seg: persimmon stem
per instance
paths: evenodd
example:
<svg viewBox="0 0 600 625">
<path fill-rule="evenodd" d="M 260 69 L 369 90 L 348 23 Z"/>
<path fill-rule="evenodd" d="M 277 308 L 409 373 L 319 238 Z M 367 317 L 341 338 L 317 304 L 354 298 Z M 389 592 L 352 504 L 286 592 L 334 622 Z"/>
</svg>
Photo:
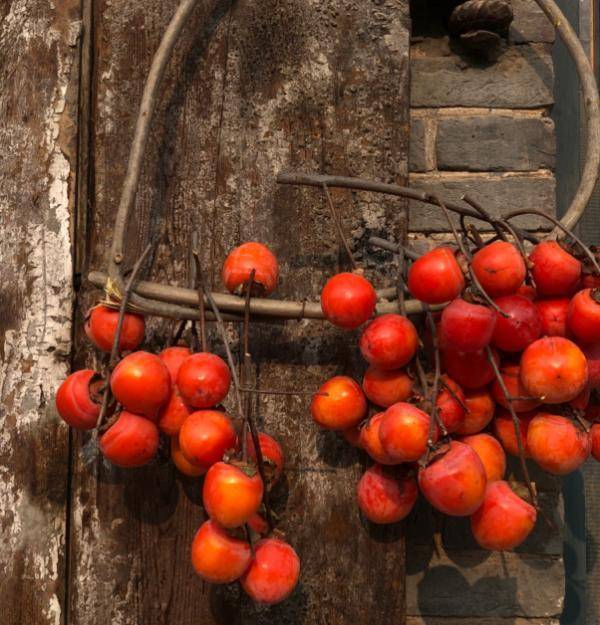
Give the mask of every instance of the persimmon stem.
<svg viewBox="0 0 600 625">
<path fill-rule="evenodd" d="M 328 202 L 332 218 L 343 246 L 349 259 L 352 270 L 356 269 L 356 264 L 351 249 L 343 231 L 342 224 L 331 197 L 327 184 L 323 182 L 322 188 Z"/>
<path fill-rule="evenodd" d="M 437 398 L 439 390 L 441 374 L 441 365 L 439 344 L 437 334 L 437 330 L 433 316 L 427 307 L 426 310 L 426 316 L 432 339 L 434 355 L 434 378 L 431 391 L 431 396 L 430 400 L 432 407 L 432 415 L 436 422 L 444 438 L 448 437 L 448 432 L 439 415 L 437 404 Z M 430 436 L 433 434 L 430 431 Z"/>
<path fill-rule="evenodd" d="M 248 385 L 250 382 L 252 366 L 252 361 L 249 344 L 250 306 L 251 291 L 254 285 L 255 269 L 253 268 L 249 278 L 245 286 L 245 302 L 242 337 L 243 335 L 243 365 L 241 369 L 241 381 L 244 386 Z M 247 442 L 246 429 L 252 419 L 252 399 L 250 394 L 245 394 L 245 409 L 246 421 L 242 429 L 242 450 L 243 460 L 247 462 Z"/>
<path fill-rule="evenodd" d="M 108 363 L 105 370 L 105 375 L 107 382 L 103 395 L 101 409 L 96 422 L 95 431 L 101 426 L 106 415 L 112 395 L 109 379 L 116 362 L 119 355 L 119 347 L 123 324 L 126 312 L 127 305 L 132 292 L 135 281 L 145 261 L 153 247 L 153 244 L 148 244 L 143 252 L 134 265 L 121 298 L 119 309 L 119 314 L 115 333 Z"/>
<path fill-rule="evenodd" d="M 269 503 L 268 491 L 266 487 L 266 476 L 262 452 L 260 447 L 258 433 L 252 419 L 245 419 L 240 389 L 240 384 L 234 359 L 231 350 L 224 323 L 220 311 L 215 302 L 211 292 L 206 289 L 203 277 L 198 267 L 198 276 L 206 298 L 214 314 L 217 325 L 226 353 L 228 364 L 230 369 L 239 416 L 241 420 L 246 420 L 248 424 L 252 438 L 256 454 L 258 471 L 263 482 L 263 500 L 265 507 L 266 520 L 271 530 L 274 526 L 273 519 Z M 193 250 L 193 254 L 197 265 L 199 265 L 199 255 L 197 250 Z"/>
<path fill-rule="evenodd" d="M 577 243 L 584 253 L 589 259 L 592 264 L 597 275 L 600 275 L 600 266 L 596 260 L 595 256 L 586 244 L 569 229 L 565 226 L 557 219 L 541 211 L 535 210 L 521 210 L 512 212 L 504 218 L 507 221 L 523 215 L 536 215 L 546 219 L 552 223 Z"/>
<path fill-rule="evenodd" d="M 433 196 L 434 199 L 443 211 L 460 251 L 462 252 L 469 264 L 468 269 L 468 273 L 472 281 L 482 298 L 499 314 L 506 318 L 509 317 L 490 297 L 483 288 L 471 266 L 470 262 L 473 256 L 463 243 L 453 223 L 447 208 L 441 199 L 437 196 Z"/>
<path fill-rule="evenodd" d="M 322 396 L 328 396 L 328 393 L 322 392 L 316 392 L 308 390 L 285 390 L 265 389 L 242 387 L 240 390 L 245 393 L 264 395 L 273 395 L 296 396 L 308 395 L 313 396 L 317 395 Z"/>
<path fill-rule="evenodd" d="M 189 320 L 185 319 L 179 322 L 176 330 L 169 342 L 169 346 L 176 346 L 181 338 Z"/>
<path fill-rule="evenodd" d="M 486 345 L 486 353 L 487 359 L 493 370 L 497 381 L 507 402 L 508 408 L 512 418 L 518 449 L 520 463 L 522 471 L 531 500 L 532 505 L 537 509 L 538 507 L 537 495 L 531 481 L 525 457 L 524 448 L 520 428 L 520 423 L 513 405 L 514 398 L 510 394 L 496 362 L 492 351 L 490 347 Z"/>
</svg>

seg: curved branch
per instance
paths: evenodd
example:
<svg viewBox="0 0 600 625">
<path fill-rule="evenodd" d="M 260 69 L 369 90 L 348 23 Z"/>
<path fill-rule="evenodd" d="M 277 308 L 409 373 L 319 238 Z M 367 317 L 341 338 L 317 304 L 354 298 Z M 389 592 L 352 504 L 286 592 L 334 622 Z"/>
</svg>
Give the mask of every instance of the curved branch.
<svg viewBox="0 0 600 625">
<path fill-rule="evenodd" d="M 154 314 L 160 316 L 199 320 L 199 298 L 197 290 L 145 281 L 138 281 L 134 288 L 134 293 L 145 302 L 143 306 L 135 306 L 136 311 Z M 319 302 L 289 301 L 253 297 L 250 302 L 250 311 L 256 321 L 295 319 L 325 319 Z M 216 304 L 222 312 L 222 316 L 225 321 L 243 321 L 243 317 L 245 302 L 244 298 L 224 293 L 211 293 Z M 398 302 L 379 301 L 376 308 L 378 314 L 399 312 Z M 106 285 L 107 275 L 93 270 L 88 276 L 90 282 L 101 289 Z M 410 299 L 406 304 L 407 314 L 416 314 L 423 311 L 422 303 Z M 209 312 L 206 316 L 207 320 L 215 321 L 214 315 Z M 204 308 L 208 308 L 207 294 L 205 294 Z M 441 308 L 432 306 L 432 311 Z"/>
<path fill-rule="evenodd" d="M 535 0 L 552 23 L 574 61 L 580 79 L 585 110 L 586 148 L 585 163 L 578 189 L 567 211 L 560 221 L 570 231 L 579 222 L 594 190 L 600 166 L 600 107 L 598 90 L 592 67 L 577 35 L 567 19 L 553 0 Z"/>
</svg>

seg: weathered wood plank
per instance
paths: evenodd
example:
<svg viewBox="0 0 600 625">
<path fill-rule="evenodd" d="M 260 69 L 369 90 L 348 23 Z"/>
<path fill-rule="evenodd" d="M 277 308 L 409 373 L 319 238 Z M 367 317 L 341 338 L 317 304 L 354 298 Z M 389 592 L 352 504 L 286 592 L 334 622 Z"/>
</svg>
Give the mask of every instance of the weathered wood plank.
<svg viewBox="0 0 600 625">
<path fill-rule="evenodd" d="M 0 587 L 1 622 L 11 625 L 58 625 L 63 620 L 68 476 L 68 430 L 58 419 L 54 406 L 54 390 L 66 375 L 70 355 L 72 298 L 71 215 L 75 161 L 78 70 L 79 1 L 70 0 L 54 4 L 41 0 L 3 2 L 0 11 L 0 226 L 0 397 Z"/>
<path fill-rule="evenodd" d="M 270 244 L 282 262 L 282 283 L 277 296 L 314 297 L 343 259 L 327 207 L 318 191 L 275 187 L 274 176 L 282 168 L 360 175 L 401 183 L 406 182 L 408 129 L 408 4 L 402 0 L 375 3 L 305 0 L 268 0 L 262 3 L 237 2 L 229 14 L 200 7 L 177 51 L 165 85 L 145 169 L 129 251 L 131 259 L 151 232 L 163 231 L 152 276 L 184 285 L 190 231 L 200 224 L 205 264 L 215 287 L 220 289 L 219 268 L 226 252 L 240 240 L 255 238 Z M 289 460 L 287 478 L 274 496 L 282 527 L 304 561 L 299 591 L 283 606 L 269 610 L 253 608 L 234 586 L 214 590 L 195 579 L 188 561 L 189 543 L 203 516 L 198 504 L 200 482 L 183 483 L 168 465 L 158 462 L 142 470 L 126 473 L 99 464 L 88 473 L 77 457 L 74 475 L 71 570 L 71 624 L 85 625 L 105 620 L 123 624 L 302 623 L 403 622 L 403 534 L 397 526 L 381 532 L 362 526 L 354 500 L 354 485 L 360 473 L 357 455 L 331 435 L 319 434 L 309 418 L 306 397 L 260 401 L 258 414 L 266 429 L 282 440 Z M 88 266 L 99 267 L 110 239 L 110 225 L 122 180 L 133 119 L 150 58 L 176 2 L 95 2 L 94 110 L 91 206 Z M 357 371 L 355 335 L 345 337 L 323 324 L 291 323 L 252 330 L 260 385 L 315 388 L 330 372 Z M 334 201 L 344 209 L 344 228 L 356 242 L 396 224 L 403 204 L 357 194 L 334 193 Z M 156 347 L 168 324 L 153 321 L 149 344 Z M 94 359 L 78 334 L 78 361 Z M 93 295 L 87 288 L 79 301 L 82 310 L 91 302 Z M 369 272 L 374 273 L 378 256 L 365 256 Z M 374 603 L 381 607 L 376 614 L 366 611 Z M 230 329 L 236 346 L 237 328 Z"/>
</svg>

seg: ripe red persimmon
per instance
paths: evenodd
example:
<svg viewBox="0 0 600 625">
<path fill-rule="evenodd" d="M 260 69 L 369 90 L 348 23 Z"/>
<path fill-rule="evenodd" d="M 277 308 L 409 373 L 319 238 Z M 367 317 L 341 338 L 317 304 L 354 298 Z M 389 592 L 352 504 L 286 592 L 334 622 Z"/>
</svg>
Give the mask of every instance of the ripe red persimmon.
<svg viewBox="0 0 600 625">
<path fill-rule="evenodd" d="M 418 338 L 416 330 L 411 321 L 405 317 L 395 314 L 384 314 L 373 320 L 364 330 L 359 342 L 360 351 L 368 363 L 381 369 L 398 369 L 407 364 L 415 355 L 418 345 Z"/>
<path fill-rule="evenodd" d="M 66 378 L 60 386 L 56 394 L 56 407 L 60 417 L 70 426 L 82 430 L 88 430 L 95 427 L 100 411 L 100 406 L 98 394 L 98 387 L 103 383 L 100 377 L 94 370 L 84 369 L 73 373 Z"/>
<path fill-rule="evenodd" d="M 436 452 L 429 464 L 419 470 L 418 481 L 421 492 L 433 507 L 450 516 L 468 516 L 477 510 L 483 501 L 487 479 L 484 466 L 476 452 L 466 444 L 456 441 L 452 441 L 448 445 Z"/>
<path fill-rule="evenodd" d="M 486 432 L 473 435 L 464 437 L 460 440 L 471 447 L 478 455 L 484 467 L 488 484 L 493 481 L 502 480 L 506 470 L 506 455 L 502 446 L 498 440 Z"/>
<path fill-rule="evenodd" d="M 228 393 L 231 381 L 231 373 L 226 363 L 216 354 L 201 352 L 190 355 L 180 366 L 177 377 L 177 386 L 184 401 L 194 408 L 211 408 L 221 403 Z"/>
<path fill-rule="evenodd" d="M 364 473 L 357 485 L 357 499 L 359 508 L 368 520 L 377 524 L 388 524 L 398 522 L 407 517 L 413 508 L 418 496 L 418 490 L 415 478 L 407 473 L 402 474 L 396 469 L 391 469 L 375 464 Z"/>
<path fill-rule="evenodd" d="M 492 338 L 492 344 L 497 348 L 505 351 L 514 352 L 521 351 L 541 335 L 542 323 L 537 307 L 528 299 L 519 295 L 511 295 L 495 299 L 495 303 L 508 317 L 496 312 L 496 323 Z"/>
<path fill-rule="evenodd" d="M 400 402 L 390 407 L 386 410 L 379 426 L 380 441 L 384 452 L 396 463 L 417 461 L 426 452 L 430 426 L 430 416 L 412 404 Z M 436 442 L 438 435 L 437 427 L 433 427 L 432 442 Z"/>
<path fill-rule="evenodd" d="M 362 389 L 369 400 L 378 406 L 386 408 L 397 402 L 408 400 L 414 394 L 414 381 L 404 369 L 385 370 L 371 365 L 366 371 L 363 378 Z"/>
<path fill-rule="evenodd" d="M 113 394 L 117 400 L 126 410 L 155 419 L 161 407 L 166 404 L 169 399 L 171 390 L 171 382 L 169 372 L 166 366 L 158 356 L 144 351 L 138 351 L 130 354 L 119 362 L 111 375 L 110 384 Z"/>
<path fill-rule="evenodd" d="M 279 275 L 279 268 L 276 257 L 265 245 L 257 242 L 246 242 L 230 252 L 223 265 L 222 276 L 223 282 L 228 290 L 232 293 L 242 293 L 251 276 L 252 270 L 255 270 L 252 294 L 258 296 L 271 294 L 277 286 Z"/>
<path fill-rule="evenodd" d="M 170 436 L 176 436 L 185 421 L 193 411 L 184 401 L 176 387 L 172 387 L 171 394 L 169 400 L 159 411 L 158 416 L 158 426 L 160 431 Z"/>
<path fill-rule="evenodd" d="M 398 463 L 384 451 L 381 443 L 380 434 L 380 426 L 384 415 L 383 411 L 372 416 L 364 425 L 360 430 L 360 448 L 367 452 L 372 459 L 381 464 L 388 465 L 393 465 Z"/>
<path fill-rule="evenodd" d="M 524 261 L 518 249 L 512 243 L 501 241 L 497 241 L 483 247 L 473 255 L 471 266 L 474 273 L 483 288 L 491 298 L 514 294 L 523 283 L 526 275 L 526 269 Z"/>
<path fill-rule="evenodd" d="M 408 289 L 413 296 L 423 302 L 430 304 L 441 304 L 455 299 L 464 289 L 465 283 L 462 271 L 452 249 L 448 247 L 441 246 L 425 254 L 414 261 L 408 272 Z"/>
<path fill-rule="evenodd" d="M 271 436 L 262 432 L 258 433 L 259 444 L 265 466 L 267 482 L 267 487 L 270 489 L 276 484 L 282 475 L 284 464 L 284 456 L 283 451 L 279 443 Z M 257 458 L 254 443 L 251 435 L 248 431 L 247 436 L 247 452 L 249 458 L 256 462 Z"/>
<path fill-rule="evenodd" d="M 489 344 L 496 324 L 496 316 L 492 310 L 484 306 L 467 302 L 458 297 L 445 308 L 441 315 L 440 332 L 448 347 L 466 352 L 480 351 Z"/>
<path fill-rule="evenodd" d="M 546 337 L 536 341 L 527 347 L 521 358 L 520 367 L 521 381 L 529 396 L 540 398 L 545 404 L 554 404 L 566 402 L 577 397 L 586 386 L 588 378 L 587 360 L 580 348 L 568 339 L 561 337 Z"/>
<path fill-rule="evenodd" d="M 527 391 L 523 385 L 520 378 L 520 367 L 517 365 L 506 365 L 501 368 L 501 376 L 510 397 L 515 398 L 512 403 L 515 412 L 519 413 L 532 411 L 542 403 L 539 399 L 534 397 L 530 398 L 527 397 Z M 494 400 L 505 409 L 509 409 L 509 402 L 506 398 L 499 382 L 495 380 L 492 385 L 491 390 Z"/>
<path fill-rule="evenodd" d="M 250 564 L 252 557 L 251 549 L 249 543 L 229 535 L 225 530 L 212 520 L 207 520 L 201 525 L 194 538 L 191 547 L 191 559 L 194 570 L 202 579 L 210 583 L 223 584 L 230 583 L 240 578 Z"/>
<path fill-rule="evenodd" d="M 457 431 L 463 423 L 465 418 L 465 397 L 463 392 L 459 385 L 446 375 L 442 375 L 440 389 L 436 400 L 436 404 L 438 411 L 438 415 L 449 434 Z"/>
<path fill-rule="evenodd" d="M 542 326 L 542 335 L 551 336 L 560 336 L 565 337 L 567 334 L 567 316 L 570 300 L 569 298 L 551 298 L 538 300 L 534 302 L 539 312 Z"/>
<path fill-rule="evenodd" d="M 600 298 L 600 290 L 584 289 L 576 294 L 572 299 L 568 308 L 567 321 L 567 325 L 569 329 L 578 341 L 586 344 L 600 342 L 600 304 L 596 298 Z"/>
<path fill-rule="evenodd" d="M 240 580 L 242 587 L 249 597 L 258 603 L 271 605 L 279 603 L 289 597 L 297 585 L 300 573 L 300 560 L 292 547 L 283 541 L 275 538 L 265 538 L 256 543 L 254 556 L 249 567 Z"/>
<path fill-rule="evenodd" d="M 110 308 L 102 305 L 97 305 L 89 311 L 85 322 L 84 329 L 89 339 L 96 347 L 105 352 L 111 352 L 118 324 L 119 310 Z M 119 343 L 119 352 L 137 349 L 144 339 L 145 327 L 144 317 L 138 314 L 125 312 Z"/>
<path fill-rule="evenodd" d="M 483 430 L 491 421 L 494 415 L 495 403 L 488 389 L 485 387 L 476 389 L 468 389 L 464 391 L 465 401 L 467 408 L 463 422 L 460 427 L 456 430 L 456 434 L 463 435 L 468 435 L 475 434 Z"/>
<path fill-rule="evenodd" d="M 363 277 L 357 274 L 345 272 L 335 275 L 326 282 L 321 294 L 321 307 L 325 316 L 333 325 L 346 329 L 355 329 L 367 321 L 372 315 L 375 309 L 377 297 L 374 289 L 370 282 Z"/>
<path fill-rule="evenodd" d="M 173 346 L 164 349 L 158 354 L 159 358 L 163 361 L 170 373 L 172 384 L 176 383 L 179 370 L 184 361 L 192 354 L 189 348 L 182 346 Z"/>
<path fill-rule="evenodd" d="M 496 481 L 487 485 L 483 502 L 481 506 L 471 517 L 471 528 L 475 539 L 480 546 L 486 549 L 501 551 L 514 549 L 518 546 L 528 537 L 536 523 L 537 513 L 533 506 L 518 496 L 505 481 Z"/>
<path fill-rule="evenodd" d="M 492 427 L 494 434 L 501 443 L 506 452 L 514 456 L 519 456 L 519 446 L 512 417 L 508 410 L 501 410 L 493 420 Z M 531 457 L 527 443 L 527 436 L 529 425 L 535 413 L 520 413 L 518 420 L 519 434 L 525 457 Z"/>
<path fill-rule="evenodd" d="M 217 462 L 210 467 L 204 479 L 203 494 L 203 504 L 208 516 L 226 528 L 233 528 L 241 526 L 258 511 L 263 495 L 263 483 L 257 471 L 248 465 L 238 466 L 221 462 Z"/>
<path fill-rule="evenodd" d="M 212 410 L 202 410 L 193 413 L 185 420 L 179 432 L 179 444 L 184 455 L 189 461 L 206 469 L 222 459 L 226 451 L 235 448 L 237 440 L 236 432 L 230 417 L 225 413 Z"/>
<path fill-rule="evenodd" d="M 545 471 L 557 475 L 565 475 L 579 468 L 590 455 L 592 442 L 587 432 L 571 420 L 561 416 L 545 413 L 539 413 L 532 419 L 527 432 L 527 443 L 531 456 Z"/>
<path fill-rule="evenodd" d="M 154 457 L 157 451 L 159 442 L 159 433 L 155 424 L 149 420 L 143 417 L 124 410 L 120 412 L 116 420 L 99 439 L 99 447 L 105 458 L 115 465 L 126 468 L 138 467 L 147 463 Z"/>
<path fill-rule="evenodd" d="M 367 404 L 366 399 L 359 384 L 351 378 L 346 376 L 335 376 L 323 384 L 313 397 L 310 408 L 312 417 L 317 424 L 323 428 L 333 430 L 345 430 L 357 425 L 364 419 L 367 411 Z"/>
<path fill-rule="evenodd" d="M 495 379 L 495 374 L 492 366 L 487 357 L 486 351 L 466 353 L 451 349 L 445 349 L 441 351 L 442 366 L 446 373 L 464 389 L 473 389 L 480 388 L 488 384 Z M 493 357 L 498 365 L 499 359 L 497 352 L 492 349 Z"/>
<path fill-rule="evenodd" d="M 191 462 L 186 458 L 181 450 L 179 443 L 179 436 L 172 436 L 170 440 L 171 459 L 178 470 L 185 475 L 192 477 L 197 477 L 203 475 L 207 469 Z"/>
<path fill-rule="evenodd" d="M 530 255 L 530 259 L 534 265 L 531 270 L 539 296 L 568 296 L 573 292 L 579 281 L 582 269 L 581 263 L 554 241 L 544 241 L 535 246 Z"/>
</svg>

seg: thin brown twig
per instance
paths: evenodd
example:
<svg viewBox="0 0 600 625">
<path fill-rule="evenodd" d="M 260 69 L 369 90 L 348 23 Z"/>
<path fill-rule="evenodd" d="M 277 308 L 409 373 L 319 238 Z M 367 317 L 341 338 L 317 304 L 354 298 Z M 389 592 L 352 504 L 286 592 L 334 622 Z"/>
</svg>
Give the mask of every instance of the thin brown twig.
<svg viewBox="0 0 600 625">
<path fill-rule="evenodd" d="M 327 199 L 331 214 L 333 220 L 339 236 L 347 255 L 353 270 L 357 267 L 349 244 L 344 234 L 341 221 L 333 203 L 327 184 L 323 182 L 322 188 Z"/>
<path fill-rule="evenodd" d="M 243 326 L 243 366 L 241 369 L 241 383 L 245 386 L 250 383 L 252 367 L 252 361 L 249 344 L 250 312 L 250 306 L 251 294 L 254 283 L 255 273 L 254 267 L 246 284 L 244 317 Z M 243 428 L 242 453 L 244 461 L 247 461 L 247 442 L 246 429 L 252 417 L 252 398 L 250 394 L 245 394 L 245 406 L 246 420 Z"/>
<path fill-rule="evenodd" d="M 512 212 L 504 218 L 507 221 L 523 215 L 536 215 L 546 219 L 552 223 L 577 243 L 584 253 L 590 260 L 595 270 L 596 275 L 600 275 L 600 267 L 593 253 L 585 243 L 557 219 L 552 216 L 537 210 L 520 210 Z"/>
<path fill-rule="evenodd" d="M 433 316 L 430 311 L 426 308 L 426 316 L 432 339 L 432 343 L 434 355 L 434 378 L 431 390 L 431 400 L 433 417 L 434 417 L 441 432 L 444 439 L 448 436 L 448 432 L 438 413 L 437 400 L 439 389 L 441 374 L 441 364 L 439 344 L 437 334 L 437 330 Z"/>
<path fill-rule="evenodd" d="M 107 383 L 103 395 L 100 412 L 97 419 L 95 429 L 99 428 L 105 418 L 112 396 L 109 379 L 113 368 L 117 360 L 119 353 L 119 347 L 123 324 L 126 312 L 127 304 L 131 295 L 134 283 L 143 264 L 153 247 L 153 244 L 148 244 L 143 252 L 134 265 L 121 298 L 117 324 L 110 355 L 105 372 Z"/>
<path fill-rule="evenodd" d="M 176 346 L 181 338 L 189 320 L 185 319 L 179 322 L 176 330 L 169 342 L 169 346 Z"/>
<path fill-rule="evenodd" d="M 317 395 L 322 396 L 329 396 L 329 394 L 325 392 L 317 392 L 306 390 L 286 390 L 264 389 L 243 387 L 239 389 L 245 393 L 255 394 L 293 396 L 297 396 L 308 395 L 313 396 Z"/>
<path fill-rule="evenodd" d="M 504 234 L 498 225 L 497 222 L 484 207 L 468 194 L 463 194 L 461 199 L 475 209 L 494 229 L 497 234 L 502 240 L 507 240 Z"/>
<path fill-rule="evenodd" d="M 458 234 L 450 216 L 447 208 L 443 201 L 438 197 L 434 196 L 445 216 L 458 246 L 461 251 L 469 263 L 468 268 L 468 272 L 472 282 L 473 282 L 482 298 L 499 314 L 508 319 L 509 315 L 502 310 L 484 290 L 471 266 L 470 262 L 472 257 L 470 252 L 464 245 Z"/>
<path fill-rule="evenodd" d="M 521 437 L 520 424 L 519 420 L 513 405 L 513 399 L 508 390 L 497 364 L 490 346 L 486 346 L 486 355 L 488 361 L 492 367 L 496 378 L 504 396 L 510 413 L 512 418 L 518 449 L 520 462 L 523 475 L 528 489 L 532 504 L 538 509 L 537 495 L 533 486 L 529 473 L 525 457 L 523 442 Z"/>
<path fill-rule="evenodd" d="M 441 384 L 457 402 L 467 413 L 469 409 L 465 403 L 450 386 L 446 381 L 440 380 Z"/>
<path fill-rule="evenodd" d="M 225 350 L 231 374 L 238 411 L 241 420 L 245 420 L 240 389 L 240 384 L 234 359 L 231 350 L 224 323 L 220 312 L 212 296 L 212 294 L 205 286 L 203 277 L 198 270 L 199 279 L 201 280 L 205 295 L 215 317 Z M 256 454 L 258 472 L 263 482 L 264 487 L 263 492 L 263 501 L 265 505 L 265 510 L 267 522 L 271 530 L 274 526 L 273 518 L 269 503 L 269 499 L 266 476 L 262 451 L 259 442 L 259 437 L 254 423 L 252 419 L 247 420 Z M 199 264 L 199 254 L 195 249 L 194 254 L 195 261 Z"/>
<path fill-rule="evenodd" d="M 537 286 L 531 270 L 531 264 L 527 254 L 521 234 L 516 228 L 504 219 L 499 221 L 500 226 L 506 229 L 512 235 L 515 244 L 523 260 L 525 267 L 528 280 L 531 286 L 535 288 Z"/>
<path fill-rule="evenodd" d="M 419 254 L 410 249 L 403 243 L 397 243 L 378 237 L 371 237 L 367 240 L 369 244 L 394 253 L 402 254 L 412 260 L 416 260 L 419 258 Z"/>
</svg>

